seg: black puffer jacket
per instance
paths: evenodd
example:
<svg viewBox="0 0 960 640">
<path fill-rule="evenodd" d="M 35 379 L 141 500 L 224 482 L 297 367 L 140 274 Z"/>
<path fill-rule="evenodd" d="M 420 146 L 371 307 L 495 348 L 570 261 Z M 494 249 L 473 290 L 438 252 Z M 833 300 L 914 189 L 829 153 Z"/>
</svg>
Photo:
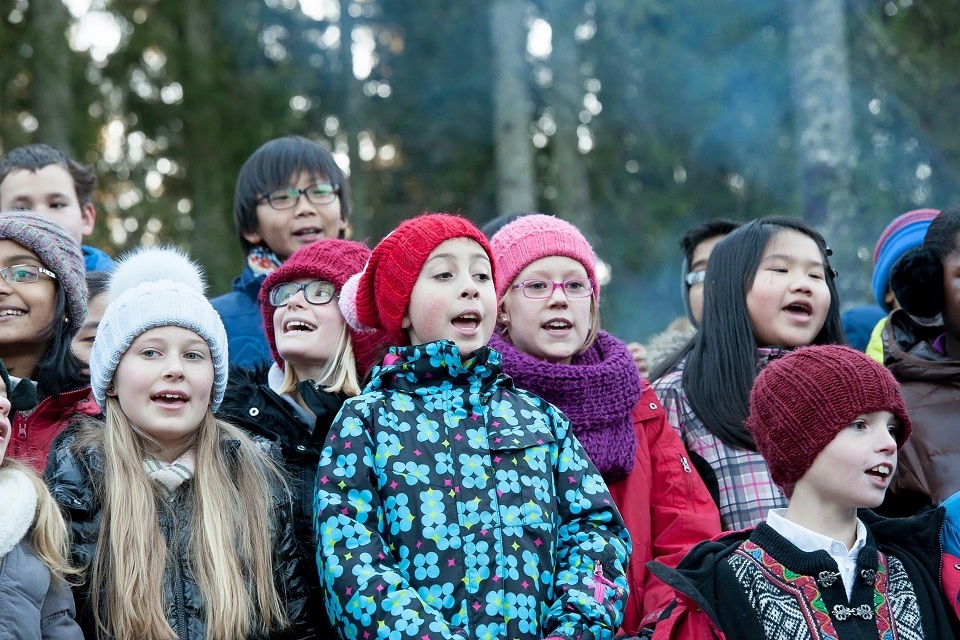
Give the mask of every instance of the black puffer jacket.
<svg viewBox="0 0 960 640">
<path fill-rule="evenodd" d="M 103 480 L 103 462 L 101 453 L 92 449 L 75 450 L 76 428 L 71 428 L 59 437 L 49 457 L 46 476 L 52 495 L 67 517 L 71 538 L 72 559 L 77 566 L 89 566 L 95 556 L 103 515 L 98 488 Z M 159 506 L 160 528 L 169 550 L 164 586 L 168 622 L 181 640 L 203 640 L 205 636 L 205 621 L 200 591 L 187 556 L 191 526 L 191 482 L 183 485 L 171 502 Z M 284 596 L 291 627 L 282 632 L 271 635 L 271 639 L 315 638 L 314 613 L 307 608 L 307 589 L 304 572 L 316 574 L 314 567 L 305 567 L 294 539 L 289 500 L 285 491 L 278 487 L 275 493 L 275 517 L 274 574 L 277 587 Z M 94 620 L 89 592 L 90 576 L 88 571 L 83 585 L 75 590 L 79 622 L 87 638 L 99 638 Z M 221 445 L 228 459 L 234 459 L 240 442 L 233 440 L 224 440 Z M 255 635 L 247 640 L 264 640 Z"/>
<path fill-rule="evenodd" d="M 314 490 L 320 453 L 332 422 L 347 397 L 317 390 L 311 405 L 317 416 L 315 425 L 310 425 L 294 412 L 286 400 L 271 389 L 267 383 L 268 367 L 253 369 L 231 369 L 227 391 L 218 413 L 220 418 L 243 428 L 252 434 L 274 442 L 278 447 L 294 502 L 294 528 L 296 539 L 302 550 L 305 564 L 316 567 L 316 540 L 313 527 Z M 327 624 L 318 572 L 314 570 L 307 581 L 310 594 L 308 608 L 319 612 L 318 629 Z"/>
</svg>

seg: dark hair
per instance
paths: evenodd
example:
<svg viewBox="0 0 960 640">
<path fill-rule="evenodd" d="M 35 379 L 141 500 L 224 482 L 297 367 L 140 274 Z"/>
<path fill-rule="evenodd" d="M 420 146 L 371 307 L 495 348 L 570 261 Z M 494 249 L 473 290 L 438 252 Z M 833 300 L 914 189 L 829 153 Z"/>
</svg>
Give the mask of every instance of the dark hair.
<svg viewBox="0 0 960 640">
<path fill-rule="evenodd" d="M 88 290 L 87 295 L 88 302 L 98 295 L 107 291 L 109 284 L 111 273 L 107 271 L 90 271 L 86 273 L 85 278 Z"/>
<path fill-rule="evenodd" d="M 922 246 L 908 250 L 891 268 L 889 283 L 898 304 L 911 315 L 923 318 L 931 318 L 944 311 L 944 284 L 943 261 L 951 254 L 960 249 L 960 204 L 943 210 L 933 219 L 926 233 Z"/>
<path fill-rule="evenodd" d="M 698 224 L 686 231 L 679 241 L 680 246 L 688 266 L 692 263 L 694 251 L 698 245 L 707 240 L 719 236 L 726 236 L 741 226 L 740 222 L 724 218 L 713 218 Z"/>
<path fill-rule="evenodd" d="M 503 227 L 524 216 L 537 214 L 536 212 L 528 211 L 526 212 L 511 212 L 499 215 L 485 223 L 480 229 L 484 236 L 489 240 Z"/>
<path fill-rule="evenodd" d="M 37 390 L 40 399 L 82 387 L 89 384 L 89 377 L 83 373 L 84 364 L 74 355 L 71 346 L 73 335 L 70 330 L 70 324 L 63 320 L 66 316 L 66 295 L 59 283 L 56 288 L 54 318 L 47 330 L 52 339 L 45 352 L 37 362 L 32 377 L 37 383 Z"/>
<path fill-rule="evenodd" d="M 244 234 L 257 232 L 258 224 L 256 209 L 259 198 L 272 191 L 285 187 L 292 176 L 304 172 L 317 176 L 321 175 L 340 187 L 339 195 L 342 220 L 349 221 L 349 187 L 347 179 L 330 152 L 319 143 L 300 136 L 286 136 L 268 141 L 257 149 L 244 163 L 238 175 L 235 192 L 233 213 L 235 225 L 244 251 L 248 251 L 254 246 L 245 239 Z M 345 237 L 342 231 L 340 237 Z"/>
<path fill-rule="evenodd" d="M 693 410 L 708 430 L 728 445 L 756 451 L 754 441 L 743 423 L 748 414 L 749 393 L 757 373 L 757 342 L 746 302 L 746 294 L 751 288 L 767 245 L 779 233 L 786 230 L 796 231 L 812 238 L 820 250 L 825 268 L 825 277 L 831 298 L 824 324 L 812 344 L 846 344 L 841 321 L 834 273 L 828 259 L 830 252 L 822 236 L 799 218 L 772 216 L 752 221 L 734 231 L 718 243 L 712 254 L 706 271 L 704 311 L 702 324 L 694 340 L 684 365 L 682 383 Z"/>
<path fill-rule="evenodd" d="M 15 148 L 5 155 L 0 161 L 0 183 L 13 171 L 24 170 L 35 172 L 50 165 L 58 165 L 66 169 L 72 179 L 79 204 L 85 206 L 91 203 L 96 180 L 92 166 L 80 163 L 70 158 L 54 147 L 44 144 L 31 144 Z"/>
</svg>

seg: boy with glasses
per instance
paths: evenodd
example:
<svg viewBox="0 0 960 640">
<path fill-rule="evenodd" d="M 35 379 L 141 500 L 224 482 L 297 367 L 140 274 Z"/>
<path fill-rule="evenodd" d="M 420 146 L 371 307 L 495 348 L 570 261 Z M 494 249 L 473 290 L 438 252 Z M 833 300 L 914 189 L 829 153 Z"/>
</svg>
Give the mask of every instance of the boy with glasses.
<svg viewBox="0 0 960 640">
<path fill-rule="evenodd" d="M 263 280 L 299 248 L 325 238 L 346 238 L 350 237 L 349 216 L 349 187 L 345 176 L 330 152 L 318 143 L 299 136 L 287 136 L 269 141 L 254 152 L 243 165 L 238 176 L 234 201 L 234 219 L 241 244 L 247 255 L 247 266 L 234 281 L 232 291 L 210 301 L 223 320 L 227 331 L 231 364 L 248 367 L 270 362 L 271 355 L 262 324 L 261 311 L 257 299 Z"/>
</svg>

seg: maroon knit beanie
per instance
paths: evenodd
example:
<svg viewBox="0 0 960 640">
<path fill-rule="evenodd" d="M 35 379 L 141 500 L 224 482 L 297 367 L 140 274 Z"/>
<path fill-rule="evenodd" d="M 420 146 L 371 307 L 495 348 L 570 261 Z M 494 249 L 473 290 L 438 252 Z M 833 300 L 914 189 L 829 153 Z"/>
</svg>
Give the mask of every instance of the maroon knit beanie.
<svg viewBox="0 0 960 640">
<path fill-rule="evenodd" d="M 343 293 L 340 303 L 346 319 L 351 323 L 385 331 L 390 345 L 409 345 L 409 339 L 402 327 L 402 322 L 407 310 L 412 291 L 422 267 L 432 251 L 446 240 L 454 238 L 468 238 L 480 244 L 490 260 L 492 273 L 494 262 L 489 244 L 483 233 L 468 220 L 460 216 L 443 213 L 428 213 L 404 221 L 375 247 L 365 269 L 356 281 L 355 298 Z M 349 285 L 346 290 L 352 293 L 353 287 Z"/>
<path fill-rule="evenodd" d="M 273 319 L 276 308 L 269 301 L 269 292 L 276 285 L 302 278 L 312 278 L 329 281 L 340 291 L 348 279 L 362 270 L 371 253 L 370 249 L 359 242 L 337 239 L 323 239 L 298 249 L 282 265 L 267 276 L 260 288 L 259 297 L 266 335 L 275 361 L 281 366 L 283 361 L 277 350 Z M 381 331 L 360 331 L 350 328 L 351 340 L 359 376 L 363 377 L 372 365 L 385 341 Z"/>
<path fill-rule="evenodd" d="M 790 496 L 794 486 L 810 467 L 817 456 L 843 428 L 851 424 L 858 415 L 880 411 L 889 411 L 899 419 L 901 426 L 897 436 L 898 449 L 910 435 L 911 424 L 898 382 L 888 370 L 865 354 L 845 346 L 833 345 L 819 345 L 801 348 L 767 365 L 756 377 L 750 396 L 750 410 L 746 424 L 767 464 L 774 482 Z"/>
</svg>

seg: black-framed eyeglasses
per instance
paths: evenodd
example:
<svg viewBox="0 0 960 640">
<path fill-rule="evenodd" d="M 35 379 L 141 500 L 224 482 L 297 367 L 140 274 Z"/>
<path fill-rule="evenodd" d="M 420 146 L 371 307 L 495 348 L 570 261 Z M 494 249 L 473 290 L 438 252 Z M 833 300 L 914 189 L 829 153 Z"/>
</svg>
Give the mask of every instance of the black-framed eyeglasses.
<svg viewBox="0 0 960 640">
<path fill-rule="evenodd" d="M 688 287 L 691 287 L 696 284 L 703 284 L 705 281 L 705 277 L 706 273 L 705 269 L 701 269 L 696 271 L 688 272 L 685 277 L 685 281 Z"/>
<path fill-rule="evenodd" d="M 532 299 L 545 299 L 550 297 L 557 288 L 561 289 L 567 298 L 585 298 L 591 296 L 593 292 L 590 280 L 586 278 L 575 278 L 560 282 L 540 279 L 530 279 L 512 286 L 512 289 L 520 289 L 525 297 Z"/>
<path fill-rule="evenodd" d="M 267 201 L 273 209 L 282 210 L 294 208 L 298 202 L 301 195 L 305 195 L 309 202 L 319 205 L 325 205 L 333 203 L 336 199 L 340 191 L 340 185 L 328 182 L 318 182 L 301 189 L 294 187 L 288 187 L 276 190 L 259 198 L 259 202 Z"/>
<path fill-rule="evenodd" d="M 33 283 L 38 281 L 41 274 L 56 280 L 57 277 L 55 273 L 43 267 L 36 265 L 14 265 L 3 268 L 0 268 L 0 276 L 7 282 L 12 284 L 29 283 Z"/>
<path fill-rule="evenodd" d="M 315 280 L 301 284 L 290 282 L 278 284 L 271 288 L 269 294 L 269 301 L 272 306 L 279 307 L 287 305 L 289 300 L 298 292 L 302 290 L 306 301 L 311 304 L 318 305 L 324 305 L 330 303 L 336 292 L 335 284 L 321 280 Z"/>
</svg>

